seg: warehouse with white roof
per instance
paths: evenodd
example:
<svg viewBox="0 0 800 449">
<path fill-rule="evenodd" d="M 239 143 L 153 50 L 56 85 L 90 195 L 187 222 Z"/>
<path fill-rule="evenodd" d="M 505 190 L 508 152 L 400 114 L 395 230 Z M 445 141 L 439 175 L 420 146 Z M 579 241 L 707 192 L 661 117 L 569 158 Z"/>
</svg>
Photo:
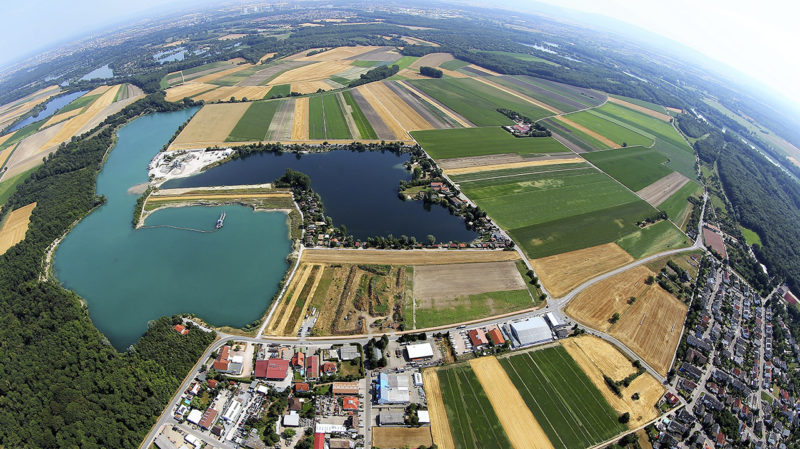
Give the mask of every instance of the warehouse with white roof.
<svg viewBox="0 0 800 449">
<path fill-rule="evenodd" d="M 421 360 L 433 357 L 433 351 L 430 343 L 422 343 L 420 344 L 408 345 L 406 348 L 408 359 L 412 361 Z"/>
<path fill-rule="evenodd" d="M 526 346 L 553 340 L 551 329 L 545 320 L 542 316 L 536 316 L 523 321 L 513 322 L 508 325 L 510 332 L 508 332 L 513 338 L 517 346 Z"/>
</svg>

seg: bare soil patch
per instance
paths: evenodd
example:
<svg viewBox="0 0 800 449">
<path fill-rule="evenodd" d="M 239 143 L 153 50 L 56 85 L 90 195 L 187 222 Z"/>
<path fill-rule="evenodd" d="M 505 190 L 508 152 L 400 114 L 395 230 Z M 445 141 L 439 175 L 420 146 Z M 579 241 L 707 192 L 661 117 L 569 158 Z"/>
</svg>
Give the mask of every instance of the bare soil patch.
<svg viewBox="0 0 800 449">
<path fill-rule="evenodd" d="M 302 261 L 307 263 L 354 264 L 410 265 L 433 265 L 487 262 L 514 261 L 520 258 L 519 254 L 515 251 L 454 250 L 366 250 L 329 249 L 308 249 L 303 252 Z"/>
<path fill-rule="evenodd" d="M 451 298 L 498 291 L 524 290 L 526 285 L 513 261 L 495 262 L 445 265 L 427 265 L 415 267 L 413 287 L 414 297 L 419 300 L 425 300 L 441 298 Z"/>
<path fill-rule="evenodd" d="M 471 359 L 469 363 L 486 394 L 510 442 L 515 449 L 527 448 L 536 449 L 554 448 L 506 372 L 494 356 Z"/>
<path fill-rule="evenodd" d="M 541 281 L 553 297 L 561 297 L 576 287 L 592 278 L 622 266 L 635 260 L 631 256 L 614 242 L 538 259 L 530 260 Z"/>
<path fill-rule="evenodd" d="M 416 428 L 402 427 L 372 427 L 372 446 L 383 448 L 429 447 L 433 444 L 430 427 L 420 427 Z"/>
<path fill-rule="evenodd" d="M 667 175 L 651 184 L 636 192 L 640 197 L 655 207 L 656 207 L 665 201 L 689 182 L 688 178 L 677 172 Z"/>
<path fill-rule="evenodd" d="M 0 229 L 0 255 L 4 254 L 11 247 L 24 240 L 30 221 L 30 217 L 37 204 L 35 202 L 14 210 L 9 215 Z"/>
</svg>

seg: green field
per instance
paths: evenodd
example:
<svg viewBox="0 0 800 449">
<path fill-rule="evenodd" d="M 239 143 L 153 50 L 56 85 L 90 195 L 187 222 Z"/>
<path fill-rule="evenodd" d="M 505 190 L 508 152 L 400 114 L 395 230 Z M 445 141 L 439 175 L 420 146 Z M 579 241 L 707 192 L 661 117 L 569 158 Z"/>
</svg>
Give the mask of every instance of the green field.
<svg viewBox="0 0 800 449">
<path fill-rule="evenodd" d="M 272 87 L 266 95 L 265 99 L 282 96 L 285 97 L 290 95 L 290 84 L 283 84 L 281 85 L 277 85 Z"/>
<path fill-rule="evenodd" d="M 184 78 L 187 78 L 187 75 L 191 75 L 199 72 L 215 68 L 220 67 L 224 65 L 231 65 L 232 68 L 234 66 L 225 61 L 220 61 L 206 64 L 198 66 L 182 71 Z"/>
<path fill-rule="evenodd" d="M 577 145 L 584 150 L 589 152 L 594 151 L 609 149 L 610 147 L 604 143 L 570 125 L 555 119 L 549 118 L 544 121 L 546 126 L 553 132 L 557 133 L 568 140 Z"/>
<path fill-rule="evenodd" d="M 325 117 L 325 130 L 326 134 L 325 138 L 330 139 L 349 139 L 352 137 L 345 119 L 343 109 L 337 94 L 327 94 L 323 96 L 323 106 Z"/>
<path fill-rule="evenodd" d="M 354 60 L 356 61 L 352 61 L 351 65 L 357 67 L 367 68 L 371 68 L 376 66 L 381 63 L 379 62 L 381 61 L 372 61 L 358 60 Z"/>
<path fill-rule="evenodd" d="M 410 133 L 432 158 L 437 159 L 443 159 L 472 156 L 480 156 L 494 154 L 516 153 L 521 155 L 528 154 L 568 152 L 567 148 L 553 138 L 546 137 L 536 138 L 517 138 L 500 127 L 487 127 L 483 128 L 467 128 L 415 131 Z"/>
<path fill-rule="evenodd" d="M 651 149 L 636 147 L 587 153 L 583 156 L 601 170 L 619 181 L 632 190 L 637 191 L 670 174 L 673 171 L 664 165 L 667 160 L 663 155 Z"/>
<path fill-rule="evenodd" d="M 565 97 L 571 100 L 584 105 L 588 107 L 597 106 L 603 103 L 606 99 L 605 95 L 598 94 L 591 98 L 587 96 L 586 92 L 570 88 L 569 86 L 562 85 L 558 83 L 528 76 L 521 75 L 514 77 L 533 85 L 550 91 Z"/>
<path fill-rule="evenodd" d="M 758 244 L 759 245 L 763 245 L 759 234 L 754 231 L 744 227 L 745 226 L 740 226 L 742 233 L 745 238 L 747 244 L 750 245 Z"/>
<path fill-rule="evenodd" d="M 639 200 L 633 194 L 606 175 L 588 166 L 577 169 L 565 170 L 557 166 L 552 166 L 550 171 L 535 173 L 523 176 L 503 171 L 483 172 L 484 178 L 467 180 L 459 176 L 453 176 L 453 181 L 459 184 L 462 191 L 490 215 L 498 224 L 506 229 L 514 229 L 617 206 Z"/>
<path fill-rule="evenodd" d="M 452 59 L 454 60 L 447 61 L 438 66 L 444 69 L 455 71 L 460 69 L 470 64 L 471 63 L 456 59 Z"/>
<path fill-rule="evenodd" d="M 496 111 L 499 107 L 513 110 L 534 120 L 553 115 L 549 112 L 510 94 L 472 79 L 449 79 L 421 80 L 412 80 L 408 82 L 459 114 L 477 126 L 486 126 L 504 124 L 512 124 L 512 120 Z"/>
<path fill-rule="evenodd" d="M 84 95 L 74 100 L 65 106 L 55 114 L 58 114 L 74 110 L 83 108 L 88 106 L 101 96 L 100 93 L 96 95 Z"/>
<path fill-rule="evenodd" d="M 309 97 L 309 139 L 325 139 L 325 119 L 323 113 L 322 95 L 317 95 Z"/>
<path fill-rule="evenodd" d="M 229 75 L 217 79 L 209 82 L 212 84 L 223 86 L 233 86 L 241 82 L 255 73 L 265 68 L 257 65 L 243 69 Z"/>
<path fill-rule="evenodd" d="M 437 370 L 443 399 L 456 449 L 491 449 L 510 448 L 511 445 L 494 410 L 477 378 L 469 365 L 458 365 L 453 367 Z"/>
<path fill-rule="evenodd" d="M 559 94 L 552 92 L 545 93 L 531 87 L 522 86 L 513 82 L 513 77 L 507 76 L 495 76 L 490 78 L 491 81 L 540 101 L 563 112 L 573 112 L 586 106 L 575 104 L 574 101 Z M 572 105 L 569 101 L 573 101 Z"/>
<path fill-rule="evenodd" d="M 17 186 L 26 180 L 39 167 L 37 167 L 24 172 L 19 174 L 15 176 L 0 182 L 0 208 L 4 205 L 15 191 Z"/>
<path fill-rule="evenodd" d="M 554 347 L 498 359 L 536 419 L 555 448 L 581 448 L 588 447 L 607 440 L 628 429 L 624 424 L 619 423 L 617 414 L 577 364 L 562 347 Z"/>
<path fill-rule="evenodd" d="M 643 107 L 660 113 L 667 114 L 668 110 L 663 106 L 652 103 L 646 101 L 624 96 L 611 94 L 609 96 Z"/>
<path fill-rule="evenodd" d="M 593 111 L 582 111 L 564 116 L 568 119 L 593 131 L 620 145 L 627 144 L 627 146 L 651 146 L 654 140 L 628 127 L 619 124 L 599 115 Z"/>
<path fill-rule="evenodd" d="M 341 93 L 346 103 L 351 109 L 351 114 L 359 131 L 360 137 L 362 139 L 377 139 L 377 135 L 361 109 L 353 97 L 351 91 L 348 90 Z"/>
<path fill-rule="evenodd" d="M 664 220 L 643 229 L 640 229 L 618 240 L 617 244 L 621 247 L 633 257 L 637 259 L 643 258 L 660 252 L 690 246 L 691 242 L 686 235 L 682 232 L 670 221 Z"/>
<path fill-rule="evenodd" d="M 674 221 L 679 219 L 686 208 L 689 205 L 688 198 L 702 192 L 702 187 L 694 182 L 689 182 L 658 206 L 659 209 L 665 211 L 670 219 Z"/>
<path fill-rule="evenodd" d="M 543 223 L 509 230 L 509 234 L 526 252 L 530 258 L 540 258 L 607 243 L 615 241 L 638 230 L 636 223 L 646 217 L 653 215 L 654 211 L 651 206 L 643 201 L 638 200 L 609 208 L 563 218 Z"/>
<path fill-rule="evenodd" d="M 281 104 L 281 101 L 263 101 L 251 103 L 245 113 L 233 129 L 226 140 L 232 142 L 266 140 L 270 123 L 275 113 Z"/>
<path fill-rule="evenodd" d="M 416 328 L 419 329 L 457 323 L 515 311 L 533 307 L 535 305 L 528 290 L 516 290 L 512 291 L 505 291 L 485 293 L 450 299 L 441 300 L 441 306 L 437 306 L 437 300 L 432 300 L 432 307 L 422 307 L 418 305 L 416 309 Z M 413 329 L 413 315 L 405 317 L 407 323 L 406 328 Z"/>
<path fill-rule="evenodd" d="M 351 81 L 352 80 L 350 80 L 346 78 L 334 75 L 333 75 L 329 77 L 329 80 L 336 82 L 343 86 L 348 86 Z"/>
<path fill-rule="evenodd" d="M 392 65 L 396 65 L 399 67 L 399 71 L 409 67 L 410 65 L 419 59 L 419 57 L 409 56 L 403 56 L 398 60 L 390 64 Z"/>
</svg>

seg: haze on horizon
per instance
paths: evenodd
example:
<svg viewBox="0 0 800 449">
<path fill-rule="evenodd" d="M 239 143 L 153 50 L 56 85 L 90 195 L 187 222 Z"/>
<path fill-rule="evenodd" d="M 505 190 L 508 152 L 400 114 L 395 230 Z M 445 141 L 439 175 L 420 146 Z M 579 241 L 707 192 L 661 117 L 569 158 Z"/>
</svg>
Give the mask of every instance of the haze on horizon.
<svg viewBox="0 0 800 449">
<path fill-rule="evenodd" d="M 778 0 L 765 0 L 757 5 L 741 0 L 678 0 L 671 2 L 624 0 L 538 0 L 552 5 L 616 19 L 650 31 L 692 48 L 757 80 L 787 97 L 800 109 L 800 84 L 795 81 L 800 72 L 800 58 L 794 58 L 794 43 L 800 40 L 800 33 L 795 22 L 800 15 L 800 4 Z M 70 2 L 55 0 L 32 0 L 28 2 L 3 2 L 0 6 L 0 44 L 4 50 L 0 57 L 0 65 L 4 65 L 37 51 L 44 51 L 67 39 L 86 36 L 117 23 L 124 23 L 145 16 L 162 16 L 181 7 L 195 9 L 224 2 L 220 0 L 139 0 L 135 2 L 119 0 L 81 0 Z M 518 5 L 530 12 L 536 12 L 535 5 L 517 0 Z M 491 1 L 478 0 L 470 3 L 491 6 Z"/>
</svg>

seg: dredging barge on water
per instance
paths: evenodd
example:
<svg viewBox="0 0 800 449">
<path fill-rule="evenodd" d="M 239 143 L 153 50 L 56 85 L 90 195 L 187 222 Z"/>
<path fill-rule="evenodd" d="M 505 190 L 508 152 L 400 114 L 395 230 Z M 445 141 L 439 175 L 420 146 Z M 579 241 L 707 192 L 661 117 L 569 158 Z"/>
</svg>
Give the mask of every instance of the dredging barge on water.
<svg viewBox="0 0 800 449">
<path fill-rule="evenodd" d="M 224 226 L 224 221 L 226 217 L 226 213 L 223 211 L 217 221 L 215 227 L 215 229 L 219 230 L 220 229 Z"/>
</svg>

